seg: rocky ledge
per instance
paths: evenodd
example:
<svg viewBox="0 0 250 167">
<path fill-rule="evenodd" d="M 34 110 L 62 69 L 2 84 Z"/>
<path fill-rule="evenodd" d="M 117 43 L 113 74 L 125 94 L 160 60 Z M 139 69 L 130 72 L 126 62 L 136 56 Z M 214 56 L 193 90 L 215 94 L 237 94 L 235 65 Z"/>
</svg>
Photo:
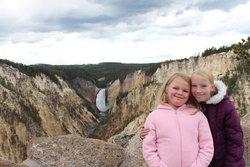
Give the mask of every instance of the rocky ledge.
<svg viewBox="0 0 250 167">
<path fill-rule="evenodd" d="M 28 158 L 20 164 L 15 164 L 4 159 L 0 159 L 0 167 L 101 167 L 118 167 L 125 158 L 125 154 L 124 150 L 121 146 L 114 144 L 105 142 L 100 140 L 84 138 L 79 136 L 69 135 L 64 136 L 52 137 L 44 137 L 34 138 L 29 146 L 27 150 Z"/>
<path fill-rule="evenodd" d="M 2 158 L 0 158 L 0 167 L 68 167 L 133 167 L 146 167 L 142 154 L 142 142 L 139 137 L 138 133 L 134 132 L 132 136 L 130 131 L 128 134 L 124 133 L 113 138 L 113 143 L 106 142 L 101 140 L 80 137 L 80 136 L 69 135 L 53 137 L 44 137 L 34 138 L 29 145 L 27 150 L 28 158 L 20 164 L 16 164 Z M 250 167 L 250 128 L 245 126 L 244 131 L 244 135 L 245 151 L 244 156 L 247 163 L 246 167 Z"/>
</svg>

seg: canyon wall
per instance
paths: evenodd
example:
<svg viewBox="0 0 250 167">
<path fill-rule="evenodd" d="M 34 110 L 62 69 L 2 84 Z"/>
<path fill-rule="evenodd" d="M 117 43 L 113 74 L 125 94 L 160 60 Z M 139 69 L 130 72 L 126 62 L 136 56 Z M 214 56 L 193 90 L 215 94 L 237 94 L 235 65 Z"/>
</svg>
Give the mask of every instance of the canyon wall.
<svg viewBox="0 0 250 167">
<path fill-rule="evenodd" d="M 88 109 L 86 106 L 86 101 L 79 97 L 74 90 L 69 87 L 67 83 L 60 78 L 58 78 L 59 83 L 57 84 L 53 82 L 45 75 L 41 74 L 34 77 L 30 77 L 20 72 L 16 69 L 10 66 L 4 64 L 0 64 L 0 149 L 0 156 L 8 159 L 14 162 L 19 162 L 25 159 L 27 155 L 26 150 L 27 145 L 32 137 L 47 136 L 56 136 L 68 134 L 74 134 L 82 136 L 87 136 L 91 128 L 96 126 L 99 121 Z"/>
</svg>

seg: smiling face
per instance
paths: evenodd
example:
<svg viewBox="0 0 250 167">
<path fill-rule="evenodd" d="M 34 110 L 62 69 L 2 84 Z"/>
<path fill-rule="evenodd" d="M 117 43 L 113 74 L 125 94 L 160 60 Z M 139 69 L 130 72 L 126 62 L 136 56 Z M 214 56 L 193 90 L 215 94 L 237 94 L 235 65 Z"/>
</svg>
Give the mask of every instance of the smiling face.
<svg viewBox="0 0 250 167">
<path fill-rule="evenodd" d="M 212 92 L 216 91 L 215 90 L 215 85 L 210 82 L 207 78 L 198 74 L 193 74 L 191 77 L 191 81 L 192 85 L 191 87 L 191 91 L 193 95 L 198 102 L 204 102 L 208 100 L 211 96 Z"/>
<path fill-rule="evenodd" d="M 172 106 L 175 109 L 179 108 L 181 106 L 187 102 L 189 98 L 190 92 L 190 84 L 186 81 L 183 79 L 179 77 L 177 77 L 167 86 L 165 91 L 167 95 L 167 100 L 168 104 Z"/>
</svg>

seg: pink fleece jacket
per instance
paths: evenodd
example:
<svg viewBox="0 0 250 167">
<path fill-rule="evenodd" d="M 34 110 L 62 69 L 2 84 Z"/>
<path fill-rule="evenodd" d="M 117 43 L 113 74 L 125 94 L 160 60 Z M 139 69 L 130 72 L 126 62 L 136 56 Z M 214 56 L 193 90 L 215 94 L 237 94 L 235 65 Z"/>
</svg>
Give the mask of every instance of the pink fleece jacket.
<svg viewBox="0 0 250 167">
<path fill-rule="evenodd" d="M 156 110 L 149 114 L 147 118 L 144 127 L 150 129 L 150 131 L 143 141 L 143 155 L 145 160 L 149 167 L 207 167 L 212 159 L 214 150 L 212 137 L 207 119 L 200 111 L 195 114 L 191 114 L 198 110 L 194 108 L 185 104 L 176 110 L 174 110 L 171 106 L 167 104 L 157 106 L 159 107 Z"/>
</svg>

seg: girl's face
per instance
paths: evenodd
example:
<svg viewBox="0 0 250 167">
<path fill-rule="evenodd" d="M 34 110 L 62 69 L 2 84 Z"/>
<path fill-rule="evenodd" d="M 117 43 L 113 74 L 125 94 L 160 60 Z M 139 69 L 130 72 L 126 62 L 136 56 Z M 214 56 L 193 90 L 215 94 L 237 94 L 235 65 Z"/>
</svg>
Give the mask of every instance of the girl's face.
<svg viewBox="0 0 250 167">
<path fill-rule="evenodd" d="M 189 98 L 190 92 L 190 86 L 188 82 L 187 82 L 183 79 L 179 77 L 173 80 L 170 85 L 166 87 L 167 100 L 168 104 L 172 106 L 175 109 L 179 108 L 181 106 L 187 102 Z"/>
<path fill-rule="evenodd" d="M 215 91 L 215 85 L 211 83 L 208 79 L 202 76 L 197 74 L 193 74 L 191 77 L 191 81 L 192 83 L 191 87 L 191 91 L 193 95 L 199 103 L 200 102 L 204 102 L 208 100 L 211 96 L 211 93 Z"/>
</svg>

